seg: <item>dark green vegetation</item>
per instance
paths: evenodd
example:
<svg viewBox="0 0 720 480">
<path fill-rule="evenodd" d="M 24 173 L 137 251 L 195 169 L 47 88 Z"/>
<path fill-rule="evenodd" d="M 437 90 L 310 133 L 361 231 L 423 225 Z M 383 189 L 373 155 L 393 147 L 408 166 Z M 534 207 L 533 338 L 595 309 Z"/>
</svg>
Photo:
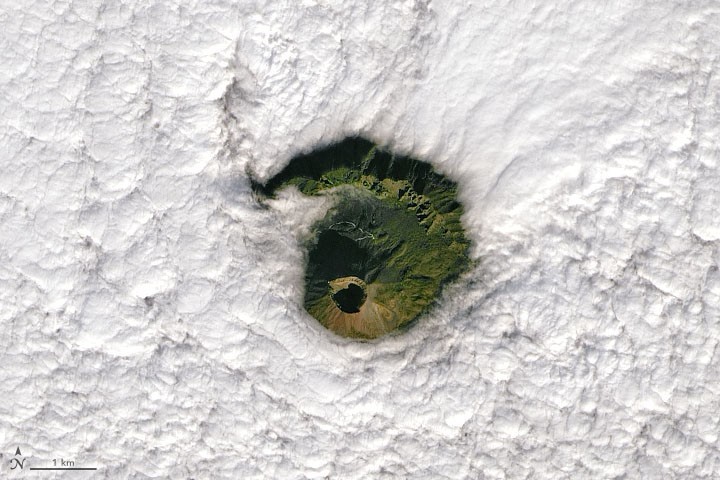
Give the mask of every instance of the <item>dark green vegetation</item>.
<svg viewBox="0 0 720 480">
<path fill-rule="evenodd" d="M 279 189 L 293 185 L 306 195 L 329 194 L 337 196 L 336 204 L 314 227 L 314 236 L 308 243 L 305 304 L 306 310 L 328 328 L 345 337 L 375 338 L 408 325 L 431 305 L 444 284 L 458 276 L 468 265 L 468 244 L 460 219 L 463 209 L 456 199 L 458 185 L 433 170 L 429 164 L 407 157 L 396 156 L 363 139 L 352 138 L 332 146 L 297 158 L 265 185 L 253 185 L 260 196 L 272 196 Z"/>
</svg>

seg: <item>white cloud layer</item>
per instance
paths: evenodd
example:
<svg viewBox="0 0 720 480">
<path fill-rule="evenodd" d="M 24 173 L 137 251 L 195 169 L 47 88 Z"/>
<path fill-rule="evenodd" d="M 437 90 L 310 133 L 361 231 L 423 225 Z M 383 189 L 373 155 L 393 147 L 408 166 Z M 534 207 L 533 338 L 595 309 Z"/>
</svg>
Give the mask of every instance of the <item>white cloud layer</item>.
<svg viewBox="0 0 720 480">
<path fill-rule="evenodd" d="M 717 478 L 720 405 L 720 149 L 720 9 L 714 0 L 614 2 L 580 1 L 214 1 L 208 2 L 52 2 L 0 6 L 1 84 L 0 267 L 0 444 L 4 470 L 18 445 L 34 466 L 49 466 L 54 458 L 72 458 L 80 466 L 98 466 L 103 478 L 622 478 Z M 364 344 L 338 338 L 320 327 L 302 308 L 302 252 L 297 242 L 318 210 L 317 202 L 287 194 L 264 210 L 252 199 L 246 170 L 268 179 L 297 153 L 351 134 L 361 134 L 428 161 L 460 183 L 476 265 L 466 279 L 446 291 L 438 307 L 407 334 Z"/>
</svg>

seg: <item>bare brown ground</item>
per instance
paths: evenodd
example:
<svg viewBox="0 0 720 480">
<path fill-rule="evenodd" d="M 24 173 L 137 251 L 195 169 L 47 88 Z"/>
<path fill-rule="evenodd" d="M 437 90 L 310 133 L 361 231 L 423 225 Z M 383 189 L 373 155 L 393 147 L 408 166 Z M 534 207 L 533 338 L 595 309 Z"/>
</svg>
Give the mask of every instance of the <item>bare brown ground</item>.
<svg viewBox="0 0 720 480">
<path fill-rule="evenodd" d="M 361 286 L 366 291 L 366 299 L 357 313 L 345 313 L 332 301 L 327 302 L 321 316 L 325 320 L 327 328 L 340 335 L 348 337 L 357 337 L 376 338 L 394 330 L 398 324 L 398 317 L 392 309 L 375 301 L 375 295 L 379 286 L 372 284 L 368 286 L 360 279 L 356 277 L 343 277 L 329 282 L 331 292 L 334 293 L 345 288 L 351 283 Z"/>
</svg>

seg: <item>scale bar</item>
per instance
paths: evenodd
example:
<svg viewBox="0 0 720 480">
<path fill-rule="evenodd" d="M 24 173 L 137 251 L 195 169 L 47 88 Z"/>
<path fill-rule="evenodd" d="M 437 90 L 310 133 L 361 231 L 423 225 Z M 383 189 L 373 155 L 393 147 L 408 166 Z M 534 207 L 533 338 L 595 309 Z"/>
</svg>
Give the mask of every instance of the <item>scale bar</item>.
<svg viewBox="0 0 720 480">
<path fill-rule="evenodd" d="M 45 470 L 43 471 L 52 470 L 97 470 L 97 467 L 31 467 L 30 470 Z"/>
</svg>

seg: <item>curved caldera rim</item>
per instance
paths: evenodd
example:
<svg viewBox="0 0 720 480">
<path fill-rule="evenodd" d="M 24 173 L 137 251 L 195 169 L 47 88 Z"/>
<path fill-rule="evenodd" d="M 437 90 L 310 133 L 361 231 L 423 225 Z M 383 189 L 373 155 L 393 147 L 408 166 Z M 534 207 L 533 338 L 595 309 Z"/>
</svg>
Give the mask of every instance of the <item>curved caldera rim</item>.
<svg viewBox="0 0 720 480">
<path fill-rule="evenodd" d="M 429 164 L 407 157 L 396 156 L 363 139 L 352 138 L 296 159 L 264 185 L 254 184 L 257 194 L 271 196 L 278 190 L 287 186 L 294 186 L 307 195 L 329 194 L 337 198 L 334 206 L 314 225 L 312 238 L 306 243 L 305 309 L 326 327 L 341 336 L 366 339 L 376 338 L 405 327 L 430 307 L 444 284 L 458 276 L 469 264 L 467 253 L 469 243 L 461 223 L 462 207 L 457 200 L 457 184 L 434 171 Z"/>
</svg>

